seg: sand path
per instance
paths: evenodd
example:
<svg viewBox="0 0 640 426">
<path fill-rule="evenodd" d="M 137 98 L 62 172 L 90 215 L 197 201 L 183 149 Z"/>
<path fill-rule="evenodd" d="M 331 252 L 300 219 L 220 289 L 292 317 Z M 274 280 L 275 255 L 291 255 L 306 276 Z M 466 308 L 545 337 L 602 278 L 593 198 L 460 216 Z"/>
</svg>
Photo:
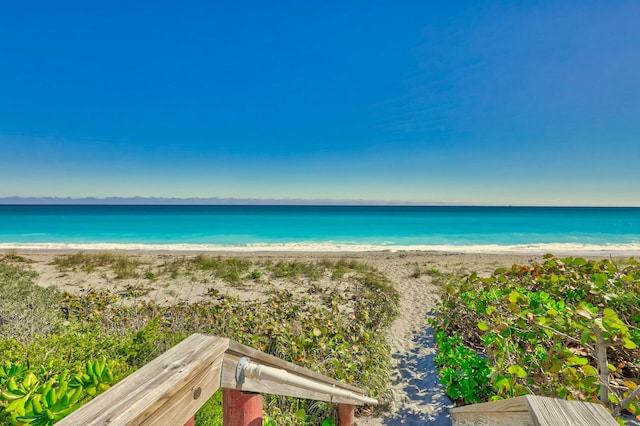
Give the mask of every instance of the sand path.
<svg viewBox="0 0 640 426">
<path fill-rule="evenodd" d="M 436 353 L 433 331 L 428 322 L 429 317 L 435 309 L 438 302 L 441 285 L 446 281 L 448 273 L 464 273 L 474 271 L 482 275 L 488 275 L 501 266 L 508 267 L 515 263 L 526 263 L 532 260 L 540 260 L 540 256 L 503 255 L 411 253 L 413 254 L 398 254 L 394 261 L 379 261 L 375 264 L 391 279 L 401 295 L 400 314 L 389 331 L 392 359 L 392 382 L 384 410 L 369 417 L 361 417 L 356 424 L 365 426 L 388 425 L 421 425 L 428 424 L 438 426 L 450 425 L 449 408 L 453 406 L 439 382 L 435 365 L 433 361 Z M 414 277 L 415 265 L 425 272 L 418 277 Z M 429 274 L 429 270 L 440 271 L 442 275 Z"/>
<path fill-rule="evenodd" d="M 433 283 L 433 277 L 423 277 L 415 278 L 408 276 L 404 270 L 386 271 L 401 294 L 400 315 L 389 331 L 392 359 L 392 385 L 386 398 L 388 400 L 384 412 L 378 413 L 370 418 L 363 417 L 358 421 L 358 425 L 421 424 L 447 425 L 451 424 L 448 413 L 450 403 L 437 379 L 437 374 L 433 360 L 436 352 L 431 329 L 428 323 L 428 314 L 434 310 L 438 300 L 439 285 Z"/>
</svg>

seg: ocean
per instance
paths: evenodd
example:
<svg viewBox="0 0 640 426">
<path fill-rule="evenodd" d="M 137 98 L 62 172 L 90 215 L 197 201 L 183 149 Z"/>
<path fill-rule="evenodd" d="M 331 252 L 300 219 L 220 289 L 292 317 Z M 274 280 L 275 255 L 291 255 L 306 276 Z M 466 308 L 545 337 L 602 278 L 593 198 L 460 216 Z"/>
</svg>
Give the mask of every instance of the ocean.
<svg viewBox="0 0 640 426">
<path fill-rule="evenodd" d="M 0 249 L 110 249 L 258 251 L 376 251 L 423 250 L 444 252 L 531 253 L 571 253 L 640 255 L 640 208 L 572 207 L 454 207 L 437 206 L 425 207 L 391 206 L 303 206 L 99 205 L 0 205 Z"/>
</svg>

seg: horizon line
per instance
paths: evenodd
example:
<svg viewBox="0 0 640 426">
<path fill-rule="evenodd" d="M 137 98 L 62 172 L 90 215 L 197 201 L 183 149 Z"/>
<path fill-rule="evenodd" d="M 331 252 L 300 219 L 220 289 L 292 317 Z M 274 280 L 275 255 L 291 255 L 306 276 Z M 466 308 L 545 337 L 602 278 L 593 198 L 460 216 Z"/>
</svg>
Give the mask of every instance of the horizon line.
<svg viewBox="0 0 640 426">
<path fill-rule="evenodd" d="M 547 204 L 493 203 L 422 201 L 392 200 L 338 199 L 267 198 L 201 197 L 145 197 L 141 196 L 125 197 L 116 196 L 102 197 L 35 197 L 9 196 L 11 197 L 0 197 L 0 205 L 177 205 L 188 205 L 251 206 L 376 206 L 441 207 L 604 207 L 639 208 L 640 205 L 619 204 L 611 205 L 576 204 Z"/>
</svg>

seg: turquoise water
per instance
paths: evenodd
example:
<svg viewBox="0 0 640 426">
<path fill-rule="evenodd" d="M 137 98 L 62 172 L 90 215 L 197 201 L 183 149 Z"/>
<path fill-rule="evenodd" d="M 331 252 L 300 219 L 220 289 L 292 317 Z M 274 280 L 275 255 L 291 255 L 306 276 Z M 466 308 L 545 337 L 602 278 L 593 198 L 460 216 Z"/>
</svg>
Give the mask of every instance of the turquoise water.
<svg viewBox="0 0 640 426">
<path fill-rule="evenodd" d="M 273 249 L 344 250 L 412 249 L 450 251 L 551 251 L 560 249 L 586 251 L 600 251 L 640 253 L 640 208 L 561 208 L 539 207 L 393 207 L 337 206 L 156 206 L 0 205 L 0 248 L 112 248 L 269 250 Z"/>
</svg>

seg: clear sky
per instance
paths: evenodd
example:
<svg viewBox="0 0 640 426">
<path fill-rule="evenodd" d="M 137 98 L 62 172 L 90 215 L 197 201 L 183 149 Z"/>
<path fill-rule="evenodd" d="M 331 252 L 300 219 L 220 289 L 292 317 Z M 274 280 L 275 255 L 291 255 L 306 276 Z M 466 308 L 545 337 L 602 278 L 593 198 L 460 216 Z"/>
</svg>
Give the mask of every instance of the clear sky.
<svg viewBox="0 0 640 426">
<path fill-rule="evenodd" d="M 0 7 L 0 196 L 110 197 L 125 196 L 347 199 L 486 204 L 640 205 L 640 1 L 625 1 L 219 1 L 51 1 L 4 1 Z"/>
</svg>

